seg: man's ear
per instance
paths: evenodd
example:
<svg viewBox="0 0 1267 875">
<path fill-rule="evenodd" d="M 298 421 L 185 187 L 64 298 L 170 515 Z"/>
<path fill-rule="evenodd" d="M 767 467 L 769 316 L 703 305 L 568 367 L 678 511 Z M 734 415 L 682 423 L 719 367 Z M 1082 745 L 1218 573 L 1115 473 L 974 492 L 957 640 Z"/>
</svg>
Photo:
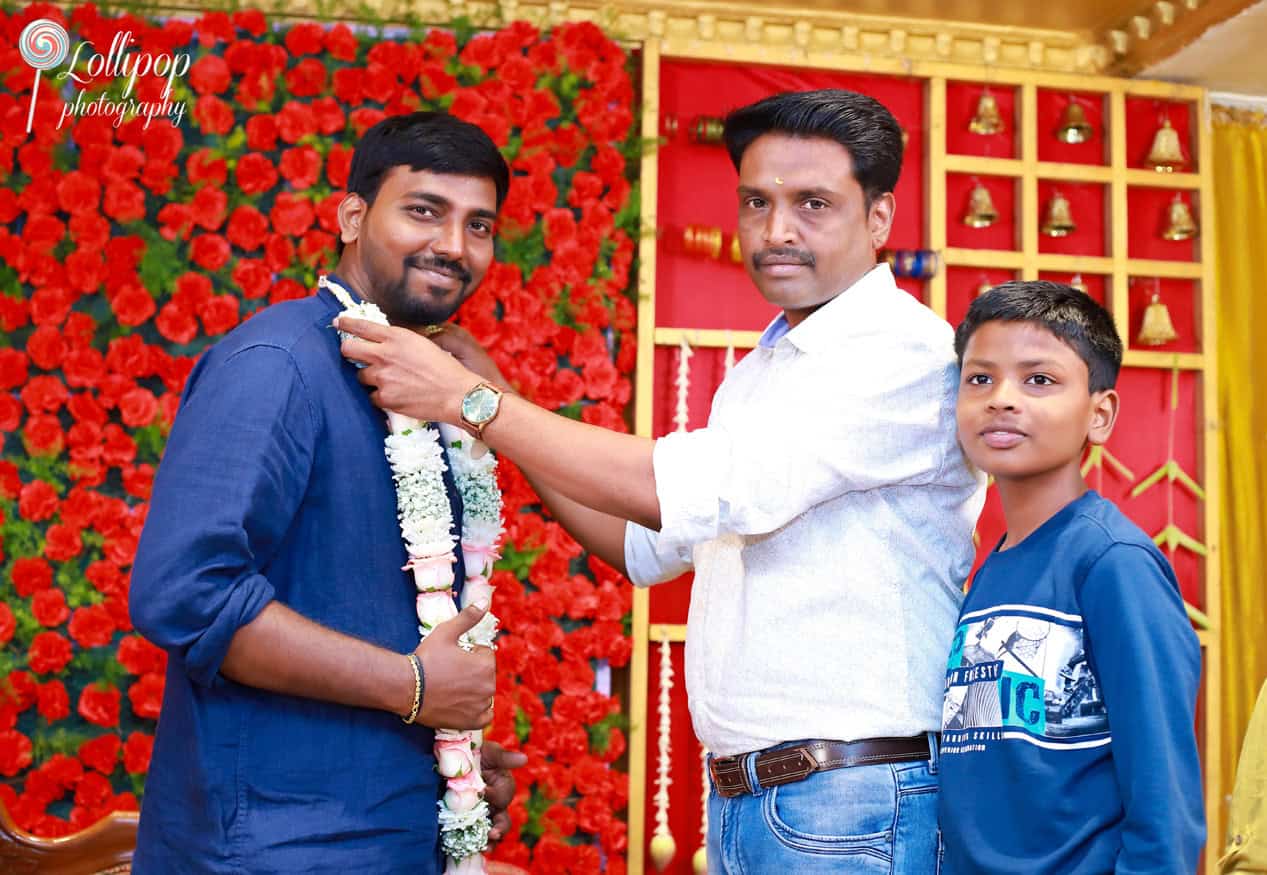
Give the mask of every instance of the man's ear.
<svg viewBox="0 0 1267 875">
<path fill-rule="evenodd" d="M 1117 418 L 1120 406 L 1120 399 L 1118 393 L 1113 389 L 1107 389 L 1092 394 L 1092 405 L 1091 418 L 1088 435 L 1088 442 L 1093 445 L 1103 445 L 1109 440 Z"/>
<path fill-rule="evenodd" d="M 340 239 L 343 244 L 355 243 L 358 239 L 362 223 L 370 207 L 358 193 L 348 193 L 339 205 L 337 212 L 340 229 Z"/>
<path fill-rule="evenodd" d="M 895 215 L 896 205 L 893 193 L 885 193 L 875 198 L 870 205 L 868 216 L 868 225 L 873 249 L 878 250 L 884 247 L 889 236 Z"/>
</svg>

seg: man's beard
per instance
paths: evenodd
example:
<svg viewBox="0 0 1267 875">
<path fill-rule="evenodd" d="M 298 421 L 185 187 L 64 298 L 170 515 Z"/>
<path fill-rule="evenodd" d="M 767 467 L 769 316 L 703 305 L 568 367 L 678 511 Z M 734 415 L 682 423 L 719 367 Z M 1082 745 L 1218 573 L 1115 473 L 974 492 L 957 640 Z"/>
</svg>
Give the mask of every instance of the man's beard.
<svg viewBox="0 0 1267 875">
<path fill-rule="evenodd" d="M 472 278 L 470 272 L 459 263 L 435 256 L 409 256 L 403 259 L 400 275 L 394 283 L 380 284 L 376 302 L 392 324 L 406 326 L 417 326 L 443 323 L 451 318 L 469 294 Z M 457 291 L 429 287 L 429 294 L 422 297 L 412 294 L 407 287 L 410 268 L 435 270 L 454 275 L 462 284 Z"/>
</svg>

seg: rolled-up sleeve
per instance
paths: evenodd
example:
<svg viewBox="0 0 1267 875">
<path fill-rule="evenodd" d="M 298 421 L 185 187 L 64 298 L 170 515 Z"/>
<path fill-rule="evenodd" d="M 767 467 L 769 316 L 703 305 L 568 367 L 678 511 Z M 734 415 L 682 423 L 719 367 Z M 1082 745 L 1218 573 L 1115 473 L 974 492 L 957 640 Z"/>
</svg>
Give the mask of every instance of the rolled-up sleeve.
<svg viewBox="0 0 1267 875">
<path fill-rule="evenodd" d="M 132 575 L 130 610 L 134 625 L 144 636 L 179 659 L 194 682 L 207 686 L 217 682 L 219 668 L 237 629 L 252 621 L 274 597 L 274 588 L 263 572 L 286 533 L 306 491 L 317 431 L 316 418 L 295 363 L 286 350 L 262 345 L 249 347 L 208 364 L 213 352 L 193 373 L 155 479 L 147 521 L 139 543 Z"/>
<path fill-rule="evenodd" d="M 742 417 L 736 422 L 711 422 L 706 428 L 667 435 L 655 442 L 653 465 L 661 517 L 657 551 L 667 555 L 726 534 L 753 535 L 773 532 L 814 506 L 849 492 L 883 487 L 926 484 L 935 480 L 954 444 L 954 398 L 958 371 L 949 356 L 926 354 L 903 359 L 876 349 L 871 370 L 842 380 L 839 365 L 827 357 L 797 368 L 798 388 L 763 411 L 760 418 Z M 866 350 L 858 349 L 849 358 L 866 362 Z"/>
<path fill-rule="evenodd" d="M 683 545 L 671 550 L 661 550 L 659 534 L 633 522 L 627 522 L 624 540 L 624 552 L 627 576 L 635 586 L 644 587 L 674 579 L 692 568 L 692 551 Z"/>
</svg>

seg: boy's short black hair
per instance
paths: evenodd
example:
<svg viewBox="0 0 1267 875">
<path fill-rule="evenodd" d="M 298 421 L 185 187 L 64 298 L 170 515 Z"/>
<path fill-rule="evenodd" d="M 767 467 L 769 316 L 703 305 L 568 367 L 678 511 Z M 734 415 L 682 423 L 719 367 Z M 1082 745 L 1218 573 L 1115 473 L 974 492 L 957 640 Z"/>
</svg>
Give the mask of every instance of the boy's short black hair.
<svg viewBox="0 0 1267 875">
<path fill-rule="evenodd" d="M 366 130 L 355 146 L 346 186 L 347 193 L 359 195 L 368 205 L 372 205 L 387 172 L 398 166 L 406 166 L 415 171 L 425 170 L 437 173 L 489 178 L 496 188 L 496 202 L 499 210 L 507 195 L 511 178 L 508 165 L 493 141 L 480 127 L 443 112 L 416 112 L 386 118 Z"/>
<path fill-rule="evenodd" d="M 1122 360 L 1123 347 L 1112 318 L 1107 310 L 1087 295 L 1067 285 L 1041 280 L 1008 281 L 995 287 L 974 300 L 955 333 L 955 350 L 961 366 L 967 344 L 974 332 L 985 323 L 995 321 L 1034 323 L 1046 329 L 1073 349 L 1088 367 L 1089 388 L 1092 393 L 1115 387 Z"/>
<path fill-rule="evenodd" d="M 724 141 L 735 168 L 739 169 L 744 152 L 759 136 L 769 133 L 780 133 L 798 137 L 816 137 L 834 140 L 849 151 L 853 164 L 853 175 L 863 190 L 868 205 L 877 197 L 894 190 L 899 176 L 904 152 L 901 127 L 885 106 L 867 95 L 842 89 L 825 89 L 816 91 L 780 93 L 733 111 L 725 118 Z"/>
</svg>

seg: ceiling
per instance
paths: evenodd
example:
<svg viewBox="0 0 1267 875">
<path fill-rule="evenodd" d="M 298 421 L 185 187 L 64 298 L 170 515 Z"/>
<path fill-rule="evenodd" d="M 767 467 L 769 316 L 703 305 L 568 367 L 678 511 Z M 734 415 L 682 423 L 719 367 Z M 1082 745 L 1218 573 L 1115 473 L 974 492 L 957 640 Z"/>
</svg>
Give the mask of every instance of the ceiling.
<svg viewBox="0 0 1267 875">
<path fill-rule="evenodd" d="M 1213 26 L 1171 56 L 1145 68 L 1141 74 L 1146 77 L 1199 84 L 1214 91 L 1267 97 L 1267 53 L 1262 50 L 1267 44 L 1267 0 L 1260 1 L 1232 18 Z"/>
</svg>

